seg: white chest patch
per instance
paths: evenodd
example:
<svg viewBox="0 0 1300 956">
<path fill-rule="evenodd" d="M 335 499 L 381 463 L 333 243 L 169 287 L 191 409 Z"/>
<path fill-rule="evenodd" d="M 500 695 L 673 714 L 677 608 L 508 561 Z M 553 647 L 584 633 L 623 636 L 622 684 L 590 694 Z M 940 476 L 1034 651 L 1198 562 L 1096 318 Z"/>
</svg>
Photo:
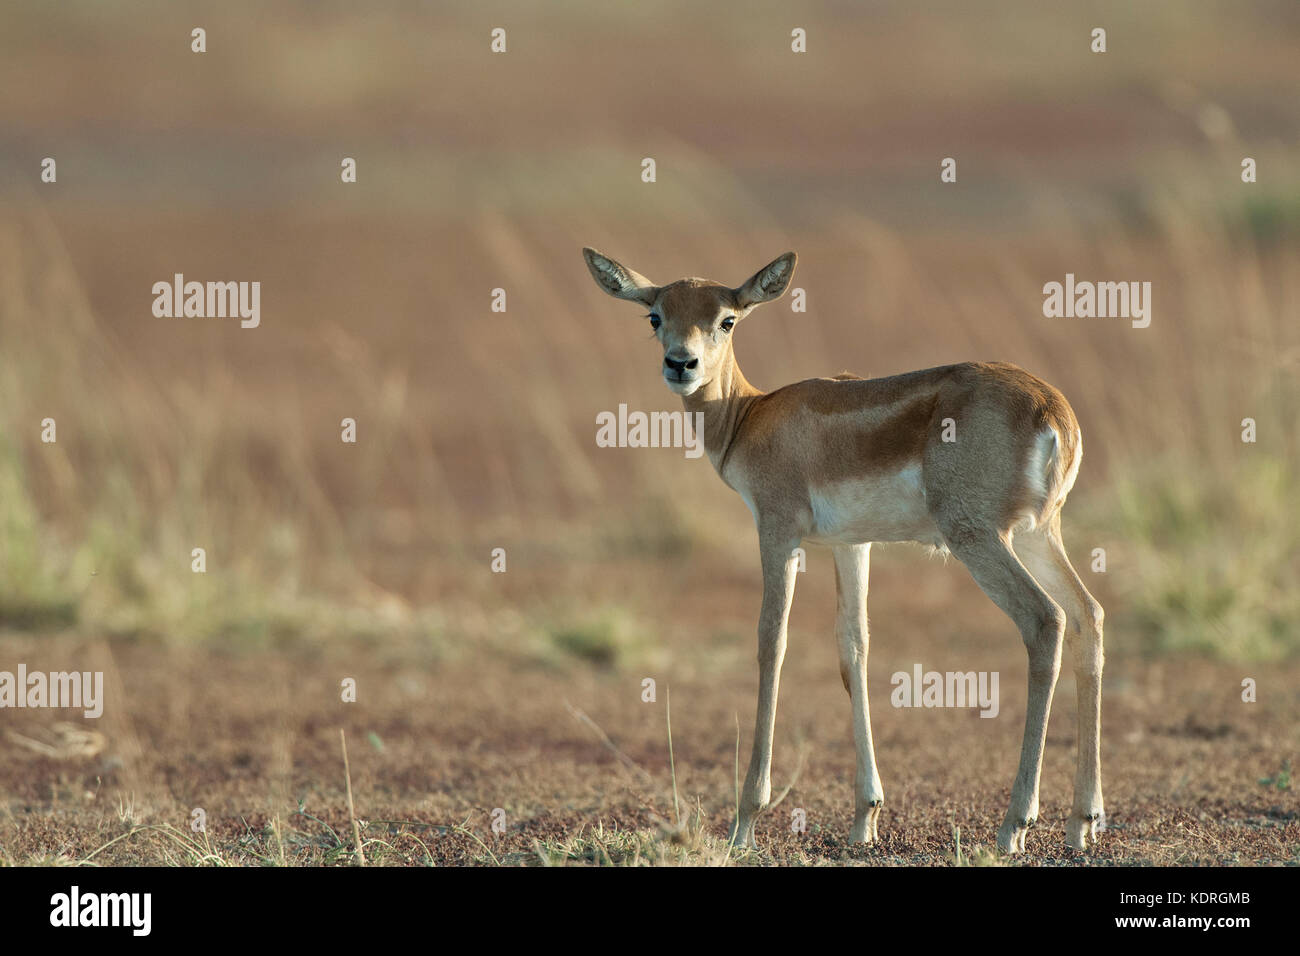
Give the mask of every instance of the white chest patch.
<svg viewBox="0 0 1300 956">
<path fill-rule="evenodd" d="M 829 544 L 854 544 L 870 542 L 909 541 L 931 544 L 939 539 L 938 531 L 929 515 L 921 478 L 921 467 L 919 463 L 897 470 L 810 488 L 810 501 L 813 518 L 813 530 L 806 537 L 815 542 Z"/>
</svg>

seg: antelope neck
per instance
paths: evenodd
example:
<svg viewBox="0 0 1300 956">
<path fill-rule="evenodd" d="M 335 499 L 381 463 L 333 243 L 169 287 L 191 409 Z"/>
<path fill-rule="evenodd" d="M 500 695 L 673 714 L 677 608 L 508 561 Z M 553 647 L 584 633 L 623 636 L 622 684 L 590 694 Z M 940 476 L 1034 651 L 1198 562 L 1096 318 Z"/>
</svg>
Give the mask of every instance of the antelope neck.
<svg viewBox="0 0 1300 956">
<path fill-rule="evenodd" d="M 684 409 L 691 414 L 701 412 L 704 416 L 704 447 L 717 472 L 722 476 L 725 463 L 739 434 L 741 425 L 754 403 L 765 393 L 749 384 L 733 357 L 720 371 L 718 375 L 692 394 L 683 396 Z"/>
</svg>

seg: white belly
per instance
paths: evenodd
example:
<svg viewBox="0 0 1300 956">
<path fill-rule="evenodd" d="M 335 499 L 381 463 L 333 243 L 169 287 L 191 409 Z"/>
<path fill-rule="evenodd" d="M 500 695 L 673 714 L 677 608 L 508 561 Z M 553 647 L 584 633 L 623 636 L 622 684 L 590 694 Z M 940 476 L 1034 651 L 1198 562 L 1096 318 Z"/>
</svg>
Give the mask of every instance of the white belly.
<svg viewBox="0 0 1300 956">
<path fill-rule="evenodd" d="M 857 544 L 869 542 L 914 541 L 929 545 L 938 543 L 942 540 L 928 512 L 919 463 L 894 472 L 882 473 L 810 488 L 810 502 L 813 518 L 813 530 L 805 537 L 810 541 L 823 544 Z"/>
</svg>

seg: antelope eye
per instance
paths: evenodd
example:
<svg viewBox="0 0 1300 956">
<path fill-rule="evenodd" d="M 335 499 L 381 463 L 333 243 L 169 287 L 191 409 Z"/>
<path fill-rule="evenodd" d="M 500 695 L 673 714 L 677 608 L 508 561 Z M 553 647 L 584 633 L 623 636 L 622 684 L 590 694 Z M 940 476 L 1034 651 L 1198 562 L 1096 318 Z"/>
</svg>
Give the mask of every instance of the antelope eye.
<svg viewBox="0 0 1300 956">
<path fill-rule="evenodd" d="M 653 330 L 657 330 L 660 326 L 662 321 L 660 316 L 656 314 L 650 314 L 649 317 L 651 326 Z"/>
<path fill-rule="evenodd" d="M 735 322 L 735 318 L 730 316 L 723 320 L 720 327 L 725 332 L 729 332 L 734 328 Z"/>
</svg>

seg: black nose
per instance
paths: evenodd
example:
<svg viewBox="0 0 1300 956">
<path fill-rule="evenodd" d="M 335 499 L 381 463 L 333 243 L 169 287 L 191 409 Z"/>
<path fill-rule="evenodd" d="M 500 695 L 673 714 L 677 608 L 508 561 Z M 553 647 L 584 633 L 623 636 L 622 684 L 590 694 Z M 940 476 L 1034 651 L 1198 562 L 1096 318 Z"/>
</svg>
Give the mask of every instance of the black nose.
<svg viewBox="0 0 1300 956">
<path fill-rule="evenodd" d="M 669 356 L 665 356 L 664 362 L 667 368 L 676 372 L 681 373 L 683 370 L 694 369 L 698 366 L 698 358 L 691 358 L 687 360 L 676 360 Z"/>
</svg>

